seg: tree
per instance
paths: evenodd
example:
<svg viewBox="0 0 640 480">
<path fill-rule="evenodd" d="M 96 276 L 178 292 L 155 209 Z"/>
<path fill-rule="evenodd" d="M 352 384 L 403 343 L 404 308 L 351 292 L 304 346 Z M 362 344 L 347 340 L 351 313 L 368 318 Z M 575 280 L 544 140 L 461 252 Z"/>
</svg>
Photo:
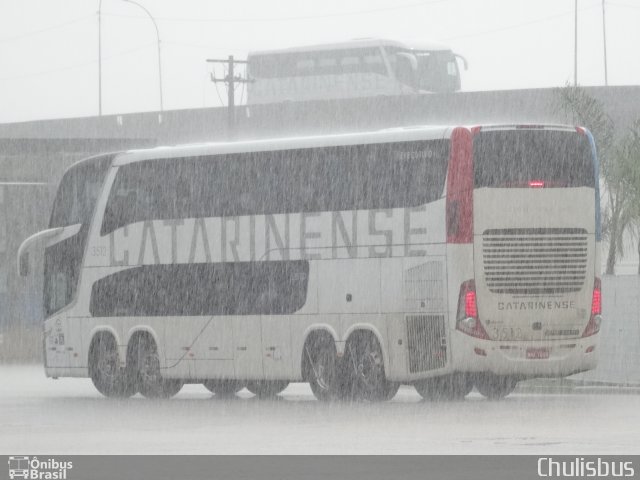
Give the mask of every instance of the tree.
<svg viewBox="0 0 640 480">
<path fill-rule="evenodd" d="M 640 256 L 640 119 L 637 119 L 625 133 L 615 147 L 615 157 L 619 166 L 621 180 L 621 188 L 624 193 L 626 201 L 625 211 L 624 215 L 633 234 L 637 243 L 637 251 Z M 640 263 L 637 270 L 640 275 Z"/>
<path fill-rule="evenodd" d="M 609 243 L 606 264 L 606 274 L 613 274 L 616 261 L 624 255 L 624 236 L 626 232 L 637 233 L 640 222 L 640 120 L 636 121 L 630 129 L 619 139 L 615 139 L 615 125 L 611 118 L 605 111 L 601 103 L 590 95 L 582 87 L 566 86 L 557 91 L 560 108 L 573 119 L 574 124 L 586 126 L 593 135 L 597 146 L 601 169 L 601 178 L 604 182 L 602 222 L 603 236 Z M 640 252 L 640 236 L 635 236 L 639 240 L 638 251 Z"/>
</svg>

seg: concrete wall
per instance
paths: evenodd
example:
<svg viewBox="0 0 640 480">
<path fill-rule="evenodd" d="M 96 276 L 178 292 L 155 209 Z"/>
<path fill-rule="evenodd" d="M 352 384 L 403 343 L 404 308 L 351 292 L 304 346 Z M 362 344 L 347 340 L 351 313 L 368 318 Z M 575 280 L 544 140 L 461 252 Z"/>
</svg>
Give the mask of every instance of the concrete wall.
<svg viewBox="0 0 640 480">
<path fill-rule="evenodd" d="M 620 385 L 640 385 L 640 276 L 603 276 L 602 281 L 603 305 L 603 323 L 601 328 L 600 359 L 597 369 L 572 377 L 590 382 L 609 383 Z"/>
<path fill-rule="evenodd" d="M 420 124 L 453 124 L 517 122 L 573 122 L 570 118 L 558 108 L 556 88 L 483 92 L 461 92 L 449 94 L 429 94 L 319 101 L 293 102 L 237 107 L 237 138 L 251 138 L 348 131 L 359 131 L 398 126 Z M 227 113 L 225 108 L 209 108 L 167 111 L 160 115 L 156 112 L 36 121 L 0 125 L 0 139 L 85 139 L 102 140 L 107 139 L 152 140 L 162 144 L 197 142 L 223 140 L 227 138 Z M 619 87 L 586 87 L 588 93 L 601 101 L 619 129 L 624 129 L 640 115 L 640 86 Z"/>
</svg>

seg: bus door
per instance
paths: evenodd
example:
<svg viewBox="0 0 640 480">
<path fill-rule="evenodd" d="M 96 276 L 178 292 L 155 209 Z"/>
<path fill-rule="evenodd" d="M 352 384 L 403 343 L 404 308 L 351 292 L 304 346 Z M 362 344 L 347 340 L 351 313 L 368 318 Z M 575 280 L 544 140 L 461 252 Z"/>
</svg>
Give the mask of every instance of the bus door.
<svg viewBox="0 0 640 480">
<path fill-rule="evenodd" d="M 85 359 L 78 357 L 81 350 L 82 330 L 71 325 L 72 320 L 68 317 L 66 309 L 75 299 L 81 269 L 87 226 L 74 225 L 67 227 L 62 227 L 59 233 L 49 241 L 49 245 L 45 248 L 44 263 L 44 308 L 46 320 L 44 328 L 44 346 L 46 354 L 46 365 L 52 367 L 61 367 L 80 366 L 78 362 Z"/>
</svg>

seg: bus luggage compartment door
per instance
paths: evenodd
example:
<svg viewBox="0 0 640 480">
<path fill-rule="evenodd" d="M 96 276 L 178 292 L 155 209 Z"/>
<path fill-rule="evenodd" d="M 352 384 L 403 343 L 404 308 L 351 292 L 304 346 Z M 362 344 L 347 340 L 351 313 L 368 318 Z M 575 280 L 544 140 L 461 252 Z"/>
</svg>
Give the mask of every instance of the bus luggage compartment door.
<svg viewBox="0 0 640 480">
<path fill-rule="evenodd" d="M 261 330 L 261 315 L 250 315 L 252 316 L 234 317 L 233 321 L 234 364 L 236 378 L 241 379 L 263 379 L 262 349 Z"/>
<path fill-rule="evenodd" d="M 288 316 L 274 316 L 264 315 L 262 318 L 262 362 L 264 373 L 264 377 L 268 379 L 277 379 L 290 378 L 292 373 L 291 334 L 290 323 L 292 319 Z"/>
</svg>

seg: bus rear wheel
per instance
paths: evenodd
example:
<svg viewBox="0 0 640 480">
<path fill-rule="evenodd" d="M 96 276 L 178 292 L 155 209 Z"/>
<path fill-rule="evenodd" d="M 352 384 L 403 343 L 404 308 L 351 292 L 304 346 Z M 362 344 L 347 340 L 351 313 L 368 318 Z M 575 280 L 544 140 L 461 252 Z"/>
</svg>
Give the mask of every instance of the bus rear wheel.
<svg viewBox="0 0 640 480">
<path fill-rule="evenodd" d="M 244 384 L 241 380 L 227 379 L 211 379 L 203 382 L 203 384 L 209 391 L 217 396 L 224 397 L 232 397 L 237 393 L 244 388 Z"/>
<path fill-rule="evenodd" d="M 464 374 L 455 373 L 453 374 L 417 381 L 414 385 L 419 394 L 426 400 L 435 401 L 441 401 L 462 400 L 470 393 L 473 388 L 473 380 Z"/>
<path fill-rule="evenodd" d="M 104 396 L 109 397 L 127 398 L 135 394 L 137 390 L 136 385 L 126 374 L 126 373 L 120 366 L 117 344 L 114 337 L 109 334 L 98 334 L 92 341 L 89 353 L 89 371 L 92 382 L 97 390 Z"/>
<path fill-rule="evenodd" d="M 183 385 L 182 381 L 175 379 L 167 379 L 162 377 L 160 367 L 160 360 L 155 341 L 147 335 L 138 335 L 135 339 L 133 347 L 133 357 L 130 366 L 137 376 L 137 381 L 140 393 L 147 398 L 170 398 L 177 394 L 181 389 Z"/>
<path fill-rule="evenodd" d="M 474 381 L 476 387 L 479 392 L 488 399 L 495 400 L 501 399 L 509 395 L 515 388 L 517 386 L 518 380 L 514 377 L 491 374 L 478 374 Z"/>
<path fill-rule="evenodd" d="M 256 381 L 249 381 L 246 386 L 248 390 L 259 398 L 272 398 L 274 397 L 286 389 L 289 384 L 289 381 L 283 380 L 258 380 Z"/>
<path fill-rule="evenodd" d="M 305 376 L 315 397 L 321 401 L 327 401 L 335 399 L 339 397 L 337 379 L 338 369 L 338 360 L 336 347 L 332 337 L 328 335 L 313 336 L 305 344 L 303 355 L 304 355 L 304 366 Z"/>
<path fill-rule="evenodd" d="M 368 332 L 356 332 L 349 339 L 347 343 L 343 362 L 342 377 L 346 377 L 347 381 L 343 388 L 347 388 L 347 398 L 371 401 L 384 401 L 392 399 L 400 388 L 398 383 L 388 381 L 385 374 L 383 357 L 381 348 L 375 336 Z"/>
</svg>

